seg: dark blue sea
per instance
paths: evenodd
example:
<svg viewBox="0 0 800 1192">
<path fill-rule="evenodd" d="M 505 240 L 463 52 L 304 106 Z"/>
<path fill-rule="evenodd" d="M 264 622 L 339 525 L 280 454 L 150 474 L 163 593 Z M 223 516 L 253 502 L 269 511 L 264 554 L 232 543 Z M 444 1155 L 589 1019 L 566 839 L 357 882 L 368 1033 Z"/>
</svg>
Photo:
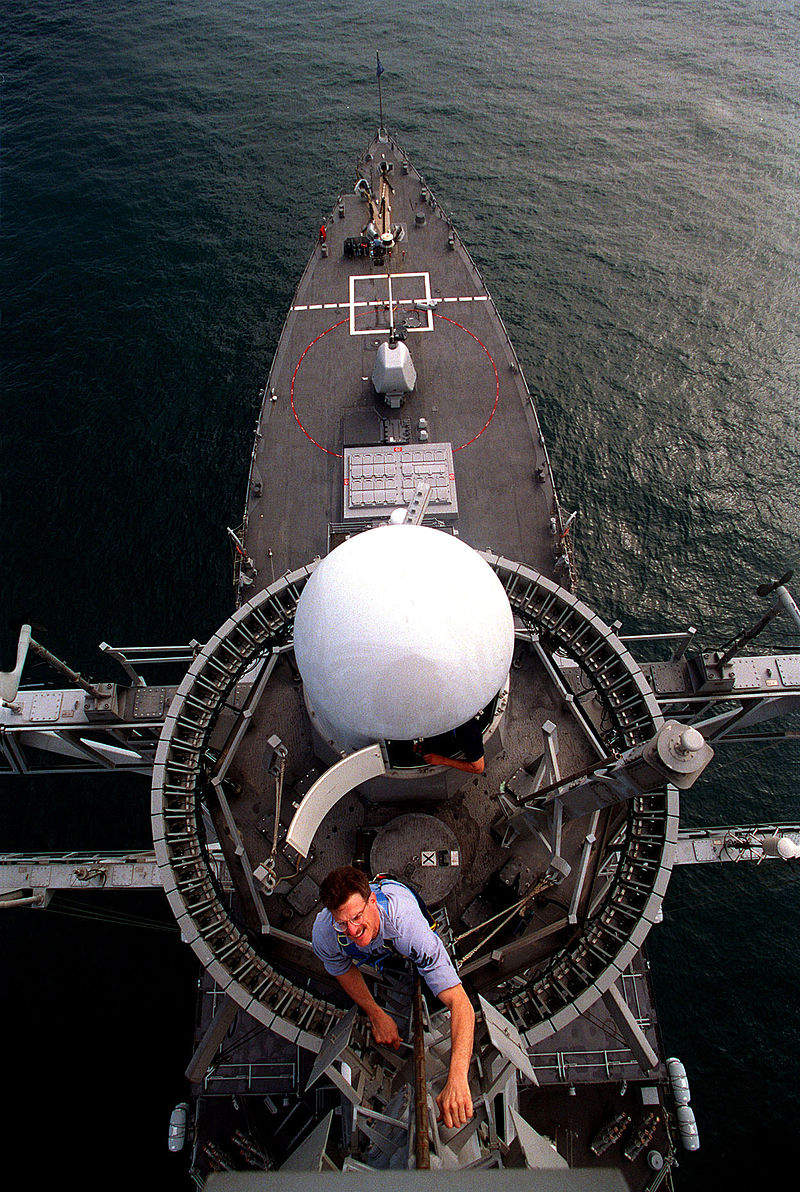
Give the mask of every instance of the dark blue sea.
<svg viewBox="0 0 800 1192">
<path fill-rule="evenodd" d="M 710 649 L 765 611 L 755 587 L 798 563 L 800 310 L 800 15 L 790 0 L 406 0 L 405 4 L 255 0 L 4 0 L 0 20 L 2 127 L 2 666 L 11 665 L 14 617 L 36 622 L 38 639 L 87 674 L 107 675 L 97 644 L 174 644 L 208 637 L 234 606 L 227 527 L 240 523 L 257 401 L 288 305 L 323 214 L 354 181 L 353 163 L 378 124 L 375 51 L 381 50 L 385 120 L 451 212 L 499 306 L 535 394 L 565 508 L 579 510 L 575 525 L 581 595 L 627 633 L 695 626 Z M 2 912 L 3 1156 L 21 1156 L 36 1188 L 69 1173 L 85 1188 L 184 1187 L 164 1140 L 191 1046 L 196 967 L 158 894 L 103 902 L 103 918 L 78 916 L 78 904 Z M 798 1135 L 800 870 L 778 863 L 676 871 L 649 948 L 666 1049 L 687 1064 L 702 1150 L 680 1160 L 677 1189 L 721 1189 L 738 1176 L 770 1189 L 790 1167 Z M 148 847 L 148 783 L 132 777 L 3 781 L 3 850 Z M 684 825 L 790 820 L 798 816 L 798 743 L 719 748 L 715 767 L 683 801 Z M 774 624 L 764 649 L 797 642 L 788 623 Z"/>
</svg>

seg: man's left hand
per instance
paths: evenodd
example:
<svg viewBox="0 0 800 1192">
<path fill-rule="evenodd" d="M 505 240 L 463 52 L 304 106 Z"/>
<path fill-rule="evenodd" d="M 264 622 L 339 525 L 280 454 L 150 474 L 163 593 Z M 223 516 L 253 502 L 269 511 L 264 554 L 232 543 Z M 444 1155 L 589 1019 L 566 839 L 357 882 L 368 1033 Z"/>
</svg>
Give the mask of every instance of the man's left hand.
<svg viewBox="0 0 800 1192">
<path fill-rule="evenodd" d="M 467 1078 L 455 1076 L 451 1073 L 441 1093 L 436 1098 L 440 1113 L 438 1120 L 448 1128 L 463 1126 L 473 1117 L 472 1099 Z"/>
</svg>

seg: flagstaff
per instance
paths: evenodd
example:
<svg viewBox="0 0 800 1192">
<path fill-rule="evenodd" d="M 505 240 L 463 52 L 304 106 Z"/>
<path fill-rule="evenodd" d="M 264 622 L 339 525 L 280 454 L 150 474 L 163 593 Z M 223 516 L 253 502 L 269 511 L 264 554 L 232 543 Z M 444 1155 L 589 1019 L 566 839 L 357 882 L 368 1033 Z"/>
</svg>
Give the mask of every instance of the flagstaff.
<svg viewBox="0 0 800 1192">
<path fill-rule="evenodd" d="M 376 52 L 376 75 L 378 84 L 379 100 L 379 128 L 382 133 L 384 129 L 382 106 L 382 99 L 381 76 L 384 70 L 379 57 L 379 52 Z"/>
</svg>

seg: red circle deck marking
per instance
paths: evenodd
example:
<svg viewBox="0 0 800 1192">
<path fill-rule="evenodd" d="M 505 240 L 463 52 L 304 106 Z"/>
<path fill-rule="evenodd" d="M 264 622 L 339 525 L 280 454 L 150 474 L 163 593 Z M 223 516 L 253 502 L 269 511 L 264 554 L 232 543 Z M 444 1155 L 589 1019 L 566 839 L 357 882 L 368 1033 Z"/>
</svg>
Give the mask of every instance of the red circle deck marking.
<svg viewBox="0 0 800 1192">
<path fill-rule="evenodd" d="M 499 401 L 499 374 L 494 360 L 485 344 L 471 331 L 462 324 L 433 310 L 434 316 L 442 319 L 458 327 L 467 333 L 479 344 L 491 363 L 495 376 L 496 387 L 494 404 L 487 420 L 482 428 L 472 438 L 452 450 L 459 451 L 475 442 L 486 430 L 494 417 Z"/>
<path fill-rule="evenodd" d="M 290 401 L 293 414 L 299 427 L 312 444 L 322 451 L 342 459 L 344 454 L 332 450 L 318 443 L 306 429 L 297 411 L 294 400 L 294 392 L 296 376 L 305 357 L 311 348 L 321 339 L 332 331 L 348 322 L 347 318 L 339 321 L 317 335 L 306 347 L 298 360 L 293 373 L 290 389 Z M 482 428 L 470 439 L 452 450 L 459 451 L 475 442 L 486 430 L 494 417 L 499 401 L 499 374 L 494 360 L 485 344 L 469 329 L 455 320 L 432 311 L 433 315 L 461 329 L 471 336 L 482 349 L 491 363 L 495 376 L 495 400 L 488 418 Z"/>
<path fill-rule="evenodd" d="M 330 332 L 348 322 L 347 318 L 336 323 L 319 334 L 308 344 L 297 363 L 292 378 L 290 392 L 291 407 L 295 418 L 300 428 L 309 440 L 322 451 L 342 459 L 343 454 L 331 450 L 319 444 L 305 428 L 297 412 L 294 401 L 294 389 L 296 376 L 301 364 L 309 350 L 322 338 Z"/>
</svg>

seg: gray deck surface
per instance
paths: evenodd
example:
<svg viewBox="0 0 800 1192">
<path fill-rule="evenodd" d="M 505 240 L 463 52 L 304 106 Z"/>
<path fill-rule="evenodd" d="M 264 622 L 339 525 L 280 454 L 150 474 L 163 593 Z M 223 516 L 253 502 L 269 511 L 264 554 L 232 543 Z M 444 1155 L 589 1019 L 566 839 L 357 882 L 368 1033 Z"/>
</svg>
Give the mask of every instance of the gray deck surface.
<svg viewBox="0 0 800 1192">
<path fill-rule="evenodd" d="M 424 298 L 427 273 L 430 296 L 442 299 L 435 311 L 432 331 L 410 331 L 406 340 L 417 371 L 417 389 L 394 416 L 375 394 L 371 379 L 378 344 L 387 339 L 386 271 L 366 259 L 343 256 L 344 239 L 360 235 L 369 213 L 357 194 L 343 195 L 344 218 L 337 207 L 327 221 L 327 258 L 318 247 L 301 280 L 280 341 L 267 386 L 278 398 L 265 401 L 247 508 L 246 548 L 260 572 L 253 592 L 287 569 L 299 566 L 327 550 L 327 525 L 342 521 L 344 417 L 348 410 L 375 411 L 376 427 L 381 415 L 410 419 L 413 433 L 419 418 L 427 419 L 430 442 L 452 442 L 460 512 L 458 532 L 471 545 L 526 562 L 545 574 L 553 575 L 554 542 L 548 528 L 555 497 L 536 418 L 515 354 L 495 308 L 472 261 L 456 234 L 452 250 L 447 243 L 453 229 L 440 208 L 421 198 L 422 182 L 412 167 L 402 174 L 403 155 L 388 144 L 373 147 L 373 161 L 362 160 L 363 173 L 375 178 L 378 153 L 394 166 L 390 177 L 396 190 L 392 216 L 407 232 L 387 261 L 395 299 Z M 375 334 L 351 334 L 350 275 L 357 277 L 355 300 L 382 304 L 355 309 L 355 327 Z M 294 376 L 294 408 L 307 433 L 301 429 L 289 400 Z M 536 468 L 544 468 L 545 483 L 536 482 Z M 417 212 L 425 213 L 424 226 L 414 223 Z M 396 318 L 410 311 L 402 304 Z M 413 317 L 427 323 L 426 313 Z"/>
</svg>

